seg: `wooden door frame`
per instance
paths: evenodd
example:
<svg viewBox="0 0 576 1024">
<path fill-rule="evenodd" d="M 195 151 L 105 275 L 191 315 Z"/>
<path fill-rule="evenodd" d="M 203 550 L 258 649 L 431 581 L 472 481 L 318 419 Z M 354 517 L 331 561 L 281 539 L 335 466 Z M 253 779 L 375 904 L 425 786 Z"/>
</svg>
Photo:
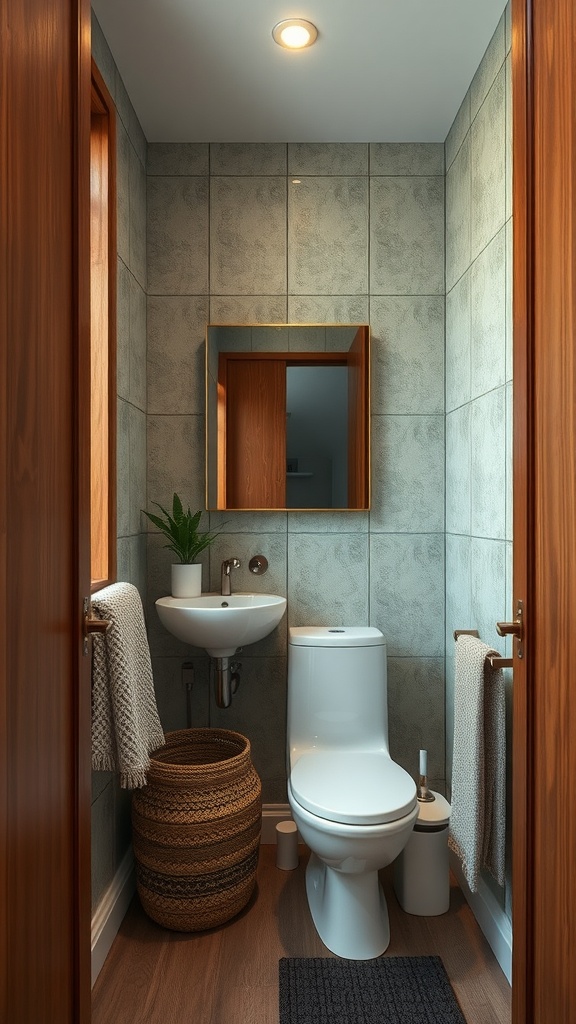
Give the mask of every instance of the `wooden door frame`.
<svg viewBox="0 0 576 1024">
<path fill-rule="evenodd" d="M 89 215 L 90 6 L 86 0 L 8 0 L 0 9 L 0 195 L 0 656 L 0 1018 L 26 1024 L 48 1019 L 67 1024 L 88 1024 L 90 1017 L 90 811 L 91 805 L 89 660 L 82 657 L 82 596 L 89 593 L 89 465 L 86 457 L 89 422 Z"/>
<path fill-rule="evenodd" d="M 530 501 L 533 478 L 534 439 L 532 432 L 533 267 L 532 262 L 533 232 L 532 204 L 533 180 L 532 67 L 531 0 L 512 0 L 513 199 L 513 362 L 514 366 L 513 439 L 514 493 L 513 526 L 513 548 L 514 556 L 513 601 L 523 599 L 526 636 L 523 659 L 514 658 L 512 791 L 513 811 L 512 834 L 513 916 L 512 997 L 512 1024 L 528 1024 L 527 1008 L 531 1004 L 530 989 L 532 970 L 528 933 L 532 926 L 529 881 L 532 875 L 529 839 L 531 834 L 532 746 L 532 718 L 530 696 L 533 684 L 533 664 L 530 646 L 530 613 L 533 606 L 532 560 L 530 546 L 533 529 L 532 507 Z"/>
<path fill-rule="evenodd" d="M 569 958 L 575 935 L 573 909 L 575 891 L 572 858 L 576 833 L 571 812 L 572 781 L 576 767 L 576 708 L 571 693 L 576 655 L 571 573 L 576 557 L 576 527 L 574 522 L 575 370 L 574 364 L 576 248 L 574 237 L 576 206 L 575 78 L 572 45 L 576 29 L 573 0 L 512 0 L 513 23 L 514 239 L 514 600 L 524 598 L 524 659 L 519 659 L 515 648 L 513 702 L 513 1024 L 530 1024 L 573 1019 L 576 1012 L 576 983 Z"/>
</svg>

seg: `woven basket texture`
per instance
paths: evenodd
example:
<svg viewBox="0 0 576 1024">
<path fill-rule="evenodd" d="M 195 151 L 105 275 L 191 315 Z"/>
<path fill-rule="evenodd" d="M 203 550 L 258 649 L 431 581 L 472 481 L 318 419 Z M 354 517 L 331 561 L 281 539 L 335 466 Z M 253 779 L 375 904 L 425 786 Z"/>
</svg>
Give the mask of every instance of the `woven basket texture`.
<svg viewBox="0 0 576 1024">
<path fill-rule="evenodd" d="M 251 761 L 249 740 L 239 733 L 222 729 L 187 729 L 166 734 L 166 744 L 151 755 L 146 786 L 134 792 L 132 802 L 133 841 L 139 898 L 147 914 L 160 925 L 178 931 L 200 931 L 219 926 L 232 918 L 245 907 L 255 887 L 261 828 L 261 781 Z"/>
</svg>

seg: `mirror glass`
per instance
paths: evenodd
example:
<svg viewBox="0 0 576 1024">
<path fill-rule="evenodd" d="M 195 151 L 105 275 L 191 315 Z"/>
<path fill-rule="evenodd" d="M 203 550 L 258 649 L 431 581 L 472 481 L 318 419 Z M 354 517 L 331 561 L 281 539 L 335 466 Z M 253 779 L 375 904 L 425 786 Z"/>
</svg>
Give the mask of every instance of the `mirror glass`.
<svg viewBox="0 0 576 1024">
<path fill-rule="evenodd" d="M 208 509 L 285 509 L 343 510 L 368 509 L 370 501 L 369 458 L 369 326 L 357 325 L 208 325 L 206 349 L 206 488 Z"/>
</svg>

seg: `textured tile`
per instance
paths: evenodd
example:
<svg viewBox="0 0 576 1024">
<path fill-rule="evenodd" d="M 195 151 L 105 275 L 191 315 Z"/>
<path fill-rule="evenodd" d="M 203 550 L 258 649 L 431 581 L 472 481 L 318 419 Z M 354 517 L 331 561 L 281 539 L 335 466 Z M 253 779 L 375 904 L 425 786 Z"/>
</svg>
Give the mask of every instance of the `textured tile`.
<svg viewBox="0 0 576 1024">
<path fill-rule="evenodd" d="M 370 181 L 370 277 L 372 294 L 444 294 L 444 180 L 440 177 L 400 177 L 372 177 Z"/>
<path fill-rule="evenodd" d="M 240 533 L 262 534 L 269 533 L 286 533 L 287 513 L 278 511 L 263 512 L 226 510 L 228 511 L 210 511 L 210 529 L 222 529 L 225 525 L 227 533 L 235 534 Z"/>
<path fill-rule="evenodd" d="M 91 853 L 92 875 L 91 893 L 92 897 L 92 911 L 96 908 L 113 877 L 116 866 L 114 862 L 114 801 L 113 782 L 111 781 L 92 804 L 91 811 Z"/>
<path fill-rule="evenodd" d="M 113 98 L 115 97 L 115 80 L 116 70 L 114 60 L 107 42 L 97 18 L 93 10 L 91 10 L 91 46 L 92 56 L 100 72 L 109 91 Z"/>
<path fill-rule="evenodd" d="M 287 163 L 286 144 L 282 143 L 210 143 L 210 175 L 252 176 L 265 175 L 285 175 Z"/>
<path fill-rule="evenodd" d="M 505 216 L 506 220 L 512 216 L 513 198 L 513 111 L 512 88 L 512 57 L 508 56 L 505 67 L 505 145 L 506 149 L 505 158 L 506 191 L 505 206 Z"/>
<path fill-rule="evenodd" d="M 135 149 L 141 164 L 145 172 L 147 167 L 147 155 L 148 143 L 142 127 L 134 108 L 131 106 L 130 112 L 129 129 L 129 136 L 132 144 Z"/>
<path fill-rule="evenodd" d="M 208 290 L 208 187 L 207 178 L 195 177 L 158 177 L 148 177 L 148 294 L 205 294 Z"/>
<path fill-rule="evenodd" d="M 417 781 L 419 769 L 419 750 L 425 748 L 428 752 L 428 778 L 443 779 L 445 774 L 444 711 L 444 658 L 402 658 L 388 657 L 388 670 L 389 743 L 391 756 L 398 763 Z"/>
<path fill-rule="evenodd" d="M 133 583 L 139 591 L 144 607 L 146 606 L 147 594 L 147 536 L 143 532 L 137 535 L 129 538 L 130 562 L 130 577 L 129 581 Z"/>
<path fill-rule="evenodd" d="M 117 452 L 116 481 L 117 503 L 117 533 L 119 537 L 130 535 L 130 405 L 120 398 L 117 403 Z"/>
<path fill-rule="evenodd" d="M 130 275 L 130 399 L 133 404 L 142 411 L 146 411 L 147 390 L 146 367 L 147 335 L 146 302 L 146 296 L 143 290 L 134 277 Z"/>
<path fill-rule="evenodd" d="M 152 416 L 148 416 L 148 503 L 155 501 L 164 506 L 172 503 L 173 492 L 177 492 L 185 504 L 190 505 L 193 510 L 204 509 L 204 417 L 197 415 Z"/>
<path fill-rule="evenodd" d="M 240 560 L 240 567 L 231 571 L 231 593 L 268 593 L 287 596 L 287 545 L 285 533 L 260 534 L 256 536 L 247 532 L 236 534 L 229 533 L 227 528 L 216 539 L 209 549 L 209 561 L 210 571 L 209 580 L 210 592 L 221 593 L 221 566 L 225 559 L 236 557 Z M 286 652 L 287 618 L 286 614 L 272 633 L 260 641 L 245 647 L 246 652 L 252 657 L 284 656 Z M 269 564 L 267 572 L 260 576 L 252 574 L 249 569 L 250 559 L 256 555 L 262 555 L 267 559 Z"/>
<path fill-rule="evenodd" d="M 372 432 L 373 496 L 370 523 L 370 531 L 425 533 L 441 532 L 444 528 L 444 415 L 428 416 L 372 416 Z"/>
<path fill-rule="evenodd" d="M 450 168 L 470 128 L 471 123 L 470 110 L 470 92 L 468 91 L 464 97 L 445 141 L 445 160 L 446 172 Z"/>
<path fill-rule="evenodd" d="M 210 247 L 211 293 L 223 295 L 238 294 L 260 295 L 265 294 L 274 295 L 286 292 L 286 179 L 279 177 L 212 177 L 210 188 Z"/>
<path fill-rule="evenodd" d="M 368 539 L 366 534 L 314 534 L 289 534 L 288 539 L 288 620 L 290 626 L 321 624 L 365 625 L 368 620 Z"/>
<path fill-rule="evenodd" d="M 368 144 L 328 143 L 289 143 L 288 148 L 288 175 L 316 175 L 320 176 L 341 175 L 352 176 L 368 174 Z"/>
<path fill-rule="evenodd" d="M 365 294 L 368 289 L 368 198 L 367 177 L 307 177 L 296 187 L 290 189 L 288 197 L 288 293 L 293 294 Z"/>
<path fill-rule="evenodd" d="M 446 409 L 448 413 L 470 400 L 470 271 L 463 274 L 446 297 Z"/>
<path fill-rule="evenodd" d="M 370 624 L 380 629 L 386 638 L 389 657 L 442 657 L 444 652 L 444 534 L 430 535 L 372 534 L 370 538 Z"/>
<path fill-rule="evenodd" d="M 92 771 L 92 775 L 91 779 L 92 783 L 91 790 L 91 803 L 93 804 L 104 790 L 110 783 L 113 777 L 113 773 L 105 771 Z"/>
<path fill-rule="evenodd" d="M 327 350 L 326 337 L 326 328 L 323 326 L 311 326 L 290 326 L 288 329 L 288 350 L 291 352 L 323 352 Z M 253 332 L 253 348 L 256 344 L 256 340 Z"/>
<path fill-rule="evenodd" d="M 506 385 L 505 393 L 506 411 L 506 444 L 505 465 L 506 487 L 506 502 L 505 535 L 506 539 L 512 540 L 513 536 L 513 385 L 510 383 Z"/>
<path fill-rule="evenodd" d="M 483 396 L 472 403 L 470 423 L 471 437 L 471 532 L 475 537 L 505 538 L 506 487 L 505 472 L 505 418 L 505 386 Z"/>
<path fill-rule="evenodd" d="M 131 569 L 130 562 L 131 558 L 130 545 L 131 537 L 118 537 L 116 546 L 117 556 L 117 580 L 124 582 L 132 582 L 131 577 Z"/>
<path fill-rule="evenodd" d="M 129 171 L 130 191 L 129 203 L 130 219 L 130 270 L 142 288 L 146 289 L 146 247 L 147 225 L 146 175 L 144 168 L 135 150 L 131 146 Z"/>
<path fill-rule="evenodd" d="M 495 622 L 507 618 L 506 599 L 506 567 L 507 545 L 504 541 L 486 540 L 474 537 L 471 540 L 471 609 L 474 627 L 478 629 L 482 640 L 499 652 L 503 651 L 504 641 L 496 632 Z"/>
<path fill-rule="evenodd" d="M 325 512 L 307 511 L 297 512 L 288 512 L 288 533 L 344 533 L 355 534 L 369 532 L 369 513 L 365 511 Z"/>
<path fill-rule="evenodd" d="M 270 324 L 287 322 L 287 302 L 286 295 L 266 295 L 244 296 L 240 295 L 218 296 L 210 294 L 210 322 L 216 324 Z"/>
<path fill-rule="evenodd" d="M 471 207 L 471 257 L 475 258 L 478 254 L 502 227 L 505 220 L 506 186 L 505 104 L 505 70 L 503 66 L 471 127 L 471 193 L 473 201 Z"/>
<path fill-rule="evenodd" d="M 512 380 L 513 372 L 513 227 L 512 218 L 506 224 L 506 327 L 506 381 Z"/>
<path fill-rule="evenodd" d="M 192 728 L 205 728 L 210 726 L 209 715 L 210 694 L 209 689 L 209 660 L 207 654 L 200 657 L 190 657 L 185 659 L 178 657 L 153 657 L 152 662 L 153 677 L 159 716 L 164 732 L 186 728 L 189 713 Z M 189 675 L 183 676 L 183 666 L 192 666 L 192 688 L 189 696 L 183 680 Z"/>
<path fill-rule="evenodd" d="M 476 628 L 471 605 L 471 537 L 447 534 L 446 539 L 446 656 L 451 658 L 455 657 L 455 648 L 454 631 L 459 630 Z"/>
<path fill-rule="evenodd" d="M 117 391 L 118 396 L 126 400 L 130 399 L 130 299 L 132 278 L 128 269 L 122 260 L 117 258 L 117 297 L 116 344 L 116 369 Z"/>
<path fill-rule="evenodd" d="M 115 77 L 115 91 L 114 91 L 117 114 L 117 118 L 121 121 L 128 134 L 130 127 L 130 113 L 132 105 L 122 77 L 116 66 Z"/>
<path fill-rule="evenodd" d="M 371 299 L 372 359 L 372 409 L 374 413 L 440 413 L 444 411 L 444 299 L 440 296 L 377 296 Z"/>
<path fill-rule="evenodd" d="M 407 175 L 428 176 L 444 174 L 444 146 L 440 143 L 370 143 L 370 175 Z"/>
<path fill-rule="evenodd" d="M 147 450 L 146 435 L 146 414 L 132 405 L 128 405 L 129 429 L 129 472 L 130 476 L 129 491 L 129 534 L 133 535 L 138 533 L 140 529 L 140 509 L 145 506 L 146 496 L 147 464 L 146 459 Z"/>
<path fill-rule="evenodd" d="M 216 706 L 213 691 L 211 697 L 210 723 L 212 727 L 232 729 L 246 736 L 250 740 L 252 761 L 262 781 L 262 798 L 264 803 L 277 802 L 279 785 L 285 780 L 286 746 L 286 671 L 284 658 L 259 658 L 241 657 L 241 684 L 228 709 L 221 709 Z"/>
<path fill-rule="evenodd" d="M 503 227 L 475 260 L 470 271 L 471 312 L 470 329 L 470 383 L 471 397 L 475 398 L 504 383 L 506 376 L 506 284 L 505 229 Z"/>
<path fill-rule="evenodd" d="M 209 164 L 208 157 L 209 149 L 208 144 L 194 143 L 149 143 L 148 149 L 147 174 L 155 176 L 181 175 L 185 176 L 204 175 L 208 174 Z"/>
<path fill-rule="evenodd" d="M 467 269 L 471 260 L 471 212 L 470 136 L 467 135 L 446 175 L 446 287 L 449 292 Z"/>
<path fill-rule="evenodd" d="M 511 2 L 509 1 L 506 6 L 505 13 L 505 47 L 507 55 L 511 51 L 512 39 L 512 19 Z"/>
<path fill-rule="evenodd" d="M 116 133 L 116 140 L 117 160 L 116 167 L 117 189 L 117 253 L 127 267 L 130 267 L 130 163 L 132 148 L 130 144 L 127 132 L 121 122 L 117 120 Z"/>
<path fill-rule="evenodd" d="M 472 81 L 470 89 L 471 105 L 471 117 L 473 121 L 490 90 L 504 62 L 506 54 L 505 21 L 505 13 L 501 18 Z"/>
<path fill-rule="evenodd" d="M 171 594 L 171 565 L 175 557 L 165 546 L 165 538 L 159 533 L 149 533 L 147 540 L 148 582 L 146 607 L 146 619 L 149 645 L 152 657 L 176 657 L 186 661 L 194 657 L 206 656 L 203 649 L 196 648 L 177 639 L 161 624 L 155 605 L 156 599 Z M 200 560 L 202 564 L 202 585 L 205 592 L 207 590 L 208 572 L 208 556 L 202 553 Z"/>
<path fill-rule="evenodd" d="M 153 414 L 202 414 L 204 410 L 205 394 L 205 334 L 208 304 L 207 297 L 187 296 L 151 296 L 148 300 L 148 413 Z"/>
<path fill-rule="evenodd" d="M 294 323 L 310 323 L 355 324 L 368 323 L 368 295 L 351 296 L 297 295 L 288 295 L 288 321 Z"/>
<path fill-rule="evenodd" d="M 470 534 L 471 470 L 470 439 L 470 405 L 464 405 L 446 416 L 446 528 L 449 533 Z"/>
<path fill-rule="evenodd" d="M 446 793 L 449 800 L 451 799 L 452 776 L 453 754 L 454 730 L 454 688 L 455 660 L 453 656 L 446 657 L 446 684 L 445 701 L 446 715 L 445 720 L 446 764 Z"/>
</svg>

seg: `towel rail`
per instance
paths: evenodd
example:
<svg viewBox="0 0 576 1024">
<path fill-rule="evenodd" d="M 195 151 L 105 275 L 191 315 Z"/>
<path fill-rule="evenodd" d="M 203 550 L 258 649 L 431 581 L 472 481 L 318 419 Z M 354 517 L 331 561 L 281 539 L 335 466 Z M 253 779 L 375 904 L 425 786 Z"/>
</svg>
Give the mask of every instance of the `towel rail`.
<svg viewBox="0 0 576 1024">
<path fill-rule="evenodd" d="M 509 668 L 513 667 L 513 659 L 500 656 L 496 654 L 490 654 L 486 657 L 492 668 Z"/>
<path fill-rule="evenodd" d="M 487 659 L 492 668 L 509 668 L 513 667 L 513 659 L 500 656 L 497 652 L 492 652 L 487 655 Z M 470 635 L 479 638 L 479 632 L 475 629 L 455 629 L 453 635 L 456 642 L 461 635 Z"/>
</svg>

